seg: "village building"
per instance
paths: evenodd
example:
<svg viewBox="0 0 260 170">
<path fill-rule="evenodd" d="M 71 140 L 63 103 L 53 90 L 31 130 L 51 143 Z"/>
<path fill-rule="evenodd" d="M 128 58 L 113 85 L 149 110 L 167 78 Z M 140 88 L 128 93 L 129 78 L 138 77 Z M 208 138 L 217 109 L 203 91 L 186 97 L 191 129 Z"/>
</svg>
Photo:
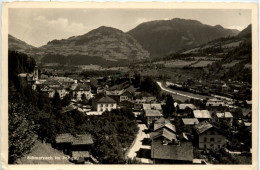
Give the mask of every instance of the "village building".
<svg viewBox="0 0 260 170">
<path fill-rule="evenodd" d="M 92 146 L 94 143 L 91 135 L 90 134 L 76 135 L 75 137 L 73 136 L 69 133 L 63 133 L 65 134 L 60 134 L 56 136 L 55 141 L 55 147 L 61 150 L 63 150 L 64 153 L 69 155 L 71 156 L 71 160 L 76 160 L 76 162 L 80 161 L 83 162 L 88 161 L 94 156 L 91 156 L 91 152 Z"/>
<path fill-rule="evenodd" d="M 164 128 L 172 132 L 172 133 L 176 133 L 176 127 L 170 122 L 171 121 L 162 117 L 154 122 L 154 126 L 153 130 L 156 131 Z"/>
<path fill-rule="evenodd" d="M 127 90 L 123 90 L 125 91 L 120 95 L 120 102 L 126 101 L 133 102 L 133 94 Z"/>
<path fill-rule="evenodd" d="M 210 112 L 207 110 L 194 110 L 193 113 L 194 118 L 196 118 L 200 121 L 199 122 L 206 120 L 210 120 L 212 118 Z"/>
<path fill-rule="evenodd" d="M 183 125 L 188 126 L 193 126 L 197 124 L 199 124 L 199 122 L 197 118 L 182 118 Z"/>
<path fill-rule="evenodd" d="M 215 127 L 207 121 L 204 121 L 194 126 L 194 132 L 195 130 L 194 137 L 194 141 L 196 146 L 200 149 L 206 149 L 204 150 L 211 149 L 220 149 L 220 148 L 225 146 L 226 142 L 226 137 Z"/>
<path fill-rule="evenodd" d="M 82 100 L 83 96 L 84 95 L 86 96 L 84 97 L 88 100 L 92 98 L 93 96 L 93 94 L 91 92 L 91 88 L 89 84 L 77 84 L 76 88 L 73 91 L 73 98 L 75 98 L 77 100 Z"/>
<path fill-rule="evenodd" d="M 177 140 L 176 135 L 165 129 L 164 129 L 157 132 L 152 132 L 150 136 L 152 141 L 151 144 L 151 157 L 154 163 L 157 164 L 191 164 L 193 160 L 193 146 L 191 142 Z"/>
<path fill-rule="evenodd" d="M 212 108 L 216 109 L 220 109 L 226 106 L 225 102 L 216 98 L 211 98 L 213 99 L 209 99 L 206 104 L 206 108 L 210 110 L 214 109 Z"/>
<path fill-rule="evenodd" d="M 106 111 L 111 111 L 112 109 L 116 109 L 117 107 L 117 102 L 115 100 L 108 96 L 105 96 L 101 98 L 97 101 L 97 111 L 98 113 Z"/>
<path fill-rule="evenodd" d="M 162 113 L 158 110 L 144 110 L 144 118 L 147 125 L 148 126 L 150 126 L 153 122 L 154 121 L 159 119 L 159 118 L 163 117 Z"/>
<path fill-rule="evenodd" d="M 229 112 L 223 112 L 221 113 L 216 113 L 217 118 L 219 119 L 223 119 L 228 121 L 231 126 L 233 123 L 233 115 Z"/>
</svg>

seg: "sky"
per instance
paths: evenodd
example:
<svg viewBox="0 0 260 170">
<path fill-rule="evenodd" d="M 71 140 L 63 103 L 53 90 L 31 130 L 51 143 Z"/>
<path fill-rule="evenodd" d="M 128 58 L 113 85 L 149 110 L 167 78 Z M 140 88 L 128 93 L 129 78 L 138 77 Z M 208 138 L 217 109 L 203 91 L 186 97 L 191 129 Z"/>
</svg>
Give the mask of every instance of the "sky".
<svg viewBox="0 0 260 170">
<path fill-rule="evenodd" d="M 44 45 L 49 41 L 56 39 L 65 39 L 73 36 L 82 35 L 92 30 L 101 26 L 108 26 L 116 28 L 126 32 L 134 28 L 141 23 L 154 20 L 167 20 L 175 18 L 192 19 L 200 21 L 201 23 L 214 26 L 219 24 L 226 28 L 242 30 L 251 24 L 251 10 L 227 9 L 65 9 L 49 8 L 45 9 L 29 8 L 9 8 L 8 33 L 21 40 L 31 45 L 38 47 Z"/>
</svg>

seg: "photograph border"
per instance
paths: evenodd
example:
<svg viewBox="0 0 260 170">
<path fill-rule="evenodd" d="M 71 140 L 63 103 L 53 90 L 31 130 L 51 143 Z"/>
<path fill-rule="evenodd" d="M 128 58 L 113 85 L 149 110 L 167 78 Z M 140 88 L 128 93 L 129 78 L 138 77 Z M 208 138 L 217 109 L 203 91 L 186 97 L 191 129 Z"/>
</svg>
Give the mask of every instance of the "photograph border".
<svg viewBox="0 0 260 170">
<path fill-rule="evenodd" d="M 128 9 L 132 8 L 145 9 L 251 9 L 252 31 L 252 102 L 253 100 L 252 109 L 253 118 L 252 121 L 252 165 L 196 165 L 191 167 L 195 170 L 203 168 L 208 169 L 234 169 L 238 170 L 257 169 L 258 161 L 258 102 L 259 88 L 258 65 L 259 61 L 258 30 L 258 3 L 222 3 L 186 2 L 177 3 L 175 2 L 4 2 L 2 5 L 2 65 L 1 69 L 2 73 L 1 92 L 1 164 L 3 169 L 69 169 L 73 168 L 82 169 L 87 167 L 89 169 L 99 169 L 110 168 L 115 170 L 125 168 L 126 165 L 60 165 L 56 164 L 50 165 L 8 165 L 8 9 L 11 8 L 101 8 Z M 188 168 L 192 165 L 127 165 L 127 168 L 132 169 L 140 168 L 152 170 L 155 169 L 166 169 L 174 167 L 184 169 Z"/>
</svg>

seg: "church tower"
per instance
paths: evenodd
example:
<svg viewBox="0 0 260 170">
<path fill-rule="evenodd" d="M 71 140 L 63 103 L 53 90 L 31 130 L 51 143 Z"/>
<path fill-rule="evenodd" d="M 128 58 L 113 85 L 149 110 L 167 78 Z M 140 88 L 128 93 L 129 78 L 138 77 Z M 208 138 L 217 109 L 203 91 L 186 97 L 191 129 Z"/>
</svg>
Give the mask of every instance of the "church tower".
<svg viewBox="0 0 260 170">
<path fill-rule="evenodd" d="M 33 80 L 38 80 L 38 67 L 36 65 L 34 68 L 33 76 Z"/>
</svg>

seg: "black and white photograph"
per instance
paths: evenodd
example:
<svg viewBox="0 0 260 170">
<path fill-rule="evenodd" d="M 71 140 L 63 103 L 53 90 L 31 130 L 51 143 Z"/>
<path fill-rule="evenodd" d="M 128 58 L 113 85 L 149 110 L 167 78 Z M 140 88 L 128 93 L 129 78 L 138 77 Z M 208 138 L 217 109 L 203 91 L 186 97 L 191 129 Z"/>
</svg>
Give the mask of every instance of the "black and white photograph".
<svg viewBox="0 0 260 170">
<path fill-rule="evenodd" d="M 257 146 L 252 146 L 258 135 L 257 125 L 258 117 L 257 109 L 258 99 L 258 83 L 256 74 L 258 57 L 252 54 L 258 52 L 258 47 L 253 48 L 253 42 L 259 38 L 255 31 L 258 23 L 253 23 L 255 8 L 247 8 L 242 4 L 232 8 L 227 5 L 223 8 L 204 8 L 174 8 L 174 4 L 171 8 L 115 8 L 61 7 L 57 8 L 36 6 L 7 7 L 7 28 L 6 53 L 6 72 L 2 71 L 2 75 L 7 81 L 6 96 L 1 98 L 6 101 L 6 105 L 2 105 L 6 110 L 6 136 L 8 155 L 6 159 L 8 165 L 62 164 L 83 166 L 104 164 L 191 165 L 252 165 Z"/>
</svg>

